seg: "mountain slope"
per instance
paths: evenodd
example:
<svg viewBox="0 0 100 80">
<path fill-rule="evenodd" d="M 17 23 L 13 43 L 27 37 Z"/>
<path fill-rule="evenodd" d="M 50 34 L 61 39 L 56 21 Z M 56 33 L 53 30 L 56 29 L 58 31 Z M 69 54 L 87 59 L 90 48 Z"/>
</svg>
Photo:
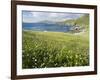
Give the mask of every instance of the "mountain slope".
<svg viewBox="0 0 100 80">
<path fill-rule="evenodd" d="M 89 24 L 89 16 L 90 15 L 86 14 L 85 15 L 80 17 L 80 18 L 72 20 L 67 20 L 62 23 L 72 25 L 84 26 L 88 26 Z"/>
<path fill-rule="evenodd" d="M 78 26 L 86 28 L 90 27 L 89 26 L 89 15 L 87 14 L 84 15 L 76 19 L 67 20 L 55 23 L 61 25 L 65 25 Z"/>
</svg>

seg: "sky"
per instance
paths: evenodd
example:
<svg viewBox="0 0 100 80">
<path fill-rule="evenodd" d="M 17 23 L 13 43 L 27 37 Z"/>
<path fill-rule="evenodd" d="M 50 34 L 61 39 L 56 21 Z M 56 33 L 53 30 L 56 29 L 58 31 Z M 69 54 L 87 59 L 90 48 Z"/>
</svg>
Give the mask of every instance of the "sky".
<svg viewBox="0 0 100 80">
<path fill-rule="evenodd" d="M 30 23 L 34 23 L 44 21 L 60 21 L 64 20 L 62 21 L 70 19 L 74 19 L 78 18 L 84 14 L 74 13 L 60 12 L 47 12 L 43 11 L 45 12 L 41 11 L 43 12 L 35 11 L 22 11 L 22 14 L 23 18 L 22 16 L 23 20 L 22 18 L 23 22 Z"/>
</svg>

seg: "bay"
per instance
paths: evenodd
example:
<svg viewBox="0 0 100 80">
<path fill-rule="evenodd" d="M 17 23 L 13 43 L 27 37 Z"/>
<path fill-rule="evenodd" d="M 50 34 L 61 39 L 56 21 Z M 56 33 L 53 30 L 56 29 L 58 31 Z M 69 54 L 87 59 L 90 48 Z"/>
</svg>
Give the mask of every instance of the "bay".
<svg viewBox="0 0 100 80">
<path fill-rule="evenodd" d="M 59 24 L 55 24 L 45 23 L 22 23 L 22 27 L 24 30 L 28 30 L 39 31 L 48 31 L 61 32 L 66 32 L 70 31 L 72 26 Z"/>
</svg>

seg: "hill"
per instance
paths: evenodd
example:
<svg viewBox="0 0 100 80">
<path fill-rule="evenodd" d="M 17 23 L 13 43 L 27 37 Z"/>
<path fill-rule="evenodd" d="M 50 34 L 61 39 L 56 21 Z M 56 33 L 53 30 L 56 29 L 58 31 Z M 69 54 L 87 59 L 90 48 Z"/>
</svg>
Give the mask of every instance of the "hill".
<svg viewBox="0 0 100 80">
<path fill-rule="evenodd" d="M 87 14 L 84 15 L 76 19 L 67 20 L 57 23 L 60 24 L 64 24 L 67 25 L 65 24 L 75 26 L 76 25 L 82 27 L 88 28 L 89 26 L 89 15 Z"/>
<path fill-rule="evenodd" d="M 64 24 L 73 25 L 79 25 L 77 26 L 88 28 L 89 24 L 89 16 L 90 15 L 86 14 L 77 19 L 71 20 L 67 20 L 63 22 Z"/>
</svg>

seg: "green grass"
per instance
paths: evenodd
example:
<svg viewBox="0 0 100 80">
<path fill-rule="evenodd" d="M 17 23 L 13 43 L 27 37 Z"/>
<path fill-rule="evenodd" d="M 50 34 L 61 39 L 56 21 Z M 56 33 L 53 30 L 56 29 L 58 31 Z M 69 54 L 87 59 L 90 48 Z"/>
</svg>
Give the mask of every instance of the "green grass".
<svg viewBox="0 0 100 80">
<path fill-rule="evenodd" d="M 88 25 L 89 23 L 89 16 L 90 15 L 86 14 L 82 16 L 77 19 L 71 20 L 66 20 L 65 23 L 77 23 L 79 25 L 83 25 L 81 24 L 85 25 L 83 24 Z"/>
<path fill-rule="evenodd" d="M 69 34 L 71 33 L 57 32 L 45 32 L 29 31 L 23 31 L 23 38 L 22 40 L 23 44 L 22 63 L 22 68 L 36 68 L 53 67 L 64 67 L 81 66 L 88 66 L 89 64 L 89 43 L 88 34 L 87 32 L 78 34 L 79 35 Z"/>
<path fill-rule="evenodd" d="M 74 26 L 76 24 L 78 26 L 80 26 L 80 28 L 85 28 L 88 32 L 89 26 L 89 14 L 84 14 L 84 15 L 76 19 L 66 20 L 62 22 L 57 23 L 60 24 L 65 24 Z"/>
</svg>

